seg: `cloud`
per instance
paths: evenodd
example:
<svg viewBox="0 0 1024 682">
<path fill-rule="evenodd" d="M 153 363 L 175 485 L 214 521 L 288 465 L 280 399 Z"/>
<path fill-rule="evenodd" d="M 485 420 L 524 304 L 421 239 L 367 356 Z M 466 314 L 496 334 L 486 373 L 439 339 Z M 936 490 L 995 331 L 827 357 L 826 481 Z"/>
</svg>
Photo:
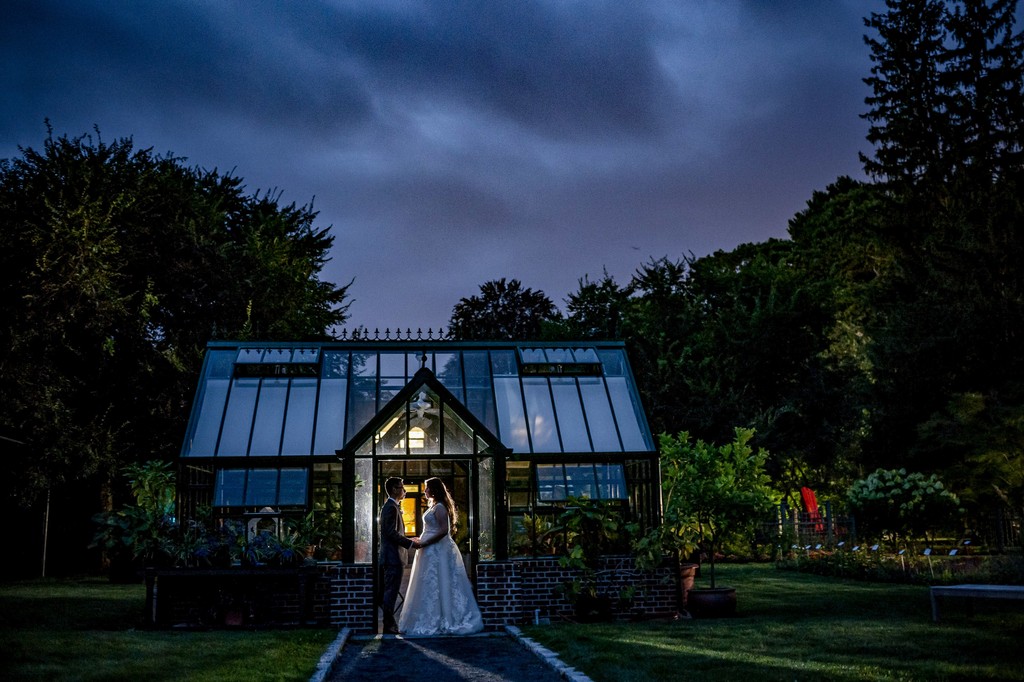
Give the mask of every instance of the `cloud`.
<svg viewBox="0 0 1024 682">
<path fill-rule="evenodd" d="M 82 134 L 98 124 L 105 137 L 133 135 L 137 144 L 175 152 L 206 168 L 234 169 L 250 189 L 282 188 L 286 201 L 315 202 L 322 225 L 332 225 L 336 248 L 323 276 L 343 284 L 355 276 L 353 325 L 445 325 L 453 305 L 489 279 L 514 276 L 560 303 L 585 273 L 598 278 L 605 267 L 622 282 L 647 258 L 707 252 L 785 234 L 787 221 L 817 189 L 858 168 L 856 152 L 864 147 L 863 78 L 869 67 L 860 16 L 884 6 L 882 0 L 795 1 L 715 0 L 624 2 L 403 0 L 314 0 L 300 3 L 13 0 L 0 27 L 0 158 L 17 154 L 17 145 L 39 146 L 48 116 L 59 134 Z"/>
</svg>

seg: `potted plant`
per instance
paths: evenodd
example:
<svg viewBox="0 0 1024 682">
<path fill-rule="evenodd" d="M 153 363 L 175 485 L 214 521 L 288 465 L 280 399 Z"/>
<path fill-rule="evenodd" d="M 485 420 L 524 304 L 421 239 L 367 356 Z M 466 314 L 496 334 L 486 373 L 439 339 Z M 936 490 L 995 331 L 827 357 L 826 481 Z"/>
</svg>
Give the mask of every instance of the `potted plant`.
<svg viewBox="0 0 1024 682">
<path fill-rule="evenodd" d="M 763 450 L 754 451 L 749 444 L 754 432 L 750 429 L 736 428 L 733 442 L 719 446 L 699 440 L 692 442 L 687 431 L 675 437 L 663 433 L 660 437 L 661 460 L 669 534 L 685 539 L 693 538 L 702 558 L 707 558 L 710 588 L 691 589 L 687 597 L 688 608 L 696 616 L 733 615 L 736 603 L 735 588 L 717 586 L 715 568 L 716 554 L 724 542 L 748 532 L 771 509 L 774 495 L 763 467 L 768 453 Z"/>
</svg>

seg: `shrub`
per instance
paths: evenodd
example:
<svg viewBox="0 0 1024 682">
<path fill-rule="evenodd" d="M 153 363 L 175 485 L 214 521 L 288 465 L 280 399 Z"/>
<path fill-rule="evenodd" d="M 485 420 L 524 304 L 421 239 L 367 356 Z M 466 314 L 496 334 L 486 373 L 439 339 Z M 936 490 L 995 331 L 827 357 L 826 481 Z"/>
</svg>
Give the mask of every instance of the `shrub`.
<svg viewBox="0 0 1024 682">
<path fill-rule="evenodd" d="M 887 540 L 894 548 L 902 541 L 929 538 L 929 533 L 952 528 L 962 511 L 958 498 L 944 487 L 941 481 L 933 474 L 927 477 L 921 473 L 908 473 L 906 469 L 886 470 L 880 468 L 866 478 L 854 482 L 848 491 L 847 496 L 851 511 L 855 516 L 861 536 Z"/>
</svg>

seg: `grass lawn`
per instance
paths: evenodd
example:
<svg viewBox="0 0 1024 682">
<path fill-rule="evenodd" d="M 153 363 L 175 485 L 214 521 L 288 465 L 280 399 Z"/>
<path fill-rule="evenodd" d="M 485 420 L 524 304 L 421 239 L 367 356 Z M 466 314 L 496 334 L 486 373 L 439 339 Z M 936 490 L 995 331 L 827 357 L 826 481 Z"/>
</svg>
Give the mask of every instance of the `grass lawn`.
<svg viewBox="0 0 1024 682">
<path fill-rule="evenodd" d="M 43 580 L 0 584 L 0 680 L 127 680 L 270 681 L 309 680 L 323 651 L 338 634 L 332 630 L 226 631 L 192 632 L 138 630 L 146 595 L 143 585 L 114 585 L 103 579 Z"/>
<path fill-rule="evenodd" d="M 733 619 L 608 624 L 559 624 L 525 627 L 523 633 L 560 654 L 562 659 L 597 681 L 724 680 L 1024 680 L 1024 616 L 1019 603 L 979 604 L 972 616 L 961 601 L 944 603 L 941 624 L 932 623 L 928 587 L 854 582 L 777 570 L 771 565 L 719 565 L 719 585 L 737 587 L 738 613 Z"/>
</svg>

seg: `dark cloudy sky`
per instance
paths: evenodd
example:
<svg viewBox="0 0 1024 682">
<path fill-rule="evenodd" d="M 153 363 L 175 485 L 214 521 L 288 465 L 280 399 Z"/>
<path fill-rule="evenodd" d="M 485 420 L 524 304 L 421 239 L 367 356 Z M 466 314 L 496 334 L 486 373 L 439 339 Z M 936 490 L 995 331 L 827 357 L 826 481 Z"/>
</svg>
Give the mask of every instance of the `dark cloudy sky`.
<svg viewBox="0 0 1024 682">
<path fill-rule="evenodd" d="M 236 171 L 250 190 L 279 188 L 287 201 L 314 202 L 322 226 L 332 225 L 336 244 L 322 278 L 353 283 L 350 326 L 446 328 L 453 306 L 489 279 L 518 278 L 562 306 L 583 275 L 600 278 L 604 269 L 622 283 L 648 258 L 729 250 L 741 243 L 785 236 L 788 220 L 814 192 L 843 174 L 860 175 L 857 151 L 867 151 L 863 78 L 870 67 L 862 17 L 883 8 L 883 0 L 507 0 L 163 1 L 119 0 L 6 0 L 0 23 L 0 158 L 16 157 L 19 146 L 41 147 L 48 117 L 58 134 L 78 135 L 98 126 L 105 139 L 132 135 L 137 145 L 186 157 L 192 165 Z"/>
</svg>

